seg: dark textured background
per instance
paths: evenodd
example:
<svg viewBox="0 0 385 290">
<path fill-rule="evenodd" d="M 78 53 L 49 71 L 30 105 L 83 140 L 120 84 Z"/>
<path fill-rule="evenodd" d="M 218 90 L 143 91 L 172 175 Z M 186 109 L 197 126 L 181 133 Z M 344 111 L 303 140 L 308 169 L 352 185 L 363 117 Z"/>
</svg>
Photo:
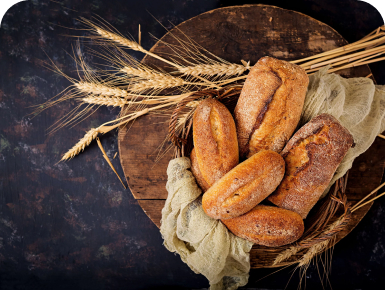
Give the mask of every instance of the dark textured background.
<svg viewBox="0 0 385 290">
<path fill-rule="evenodd" d="M 203 12 L 219 7 L 255 3 L 269 4 L 302 12 L 328 24 L 338 31 L 350 42 L 356 41 L 383 24 L 380 14 L 367 3 L 347 0 L 299 1 L 239 1 L 189 0 L 175 1 L 146 0 L 138 1 L 116 0 L 31 0 L 14 5 L 5 15 L 0 32 L 0 289 L 144 289 L 166 287 L 170 289 L 204 288 L 209 285 L 203 276 L 194 274 L 179 258 L 165 249 L 158 230 L 147 217 L 128 190 L 124 190 L 108 166 L 94 142 L 82 155 L 67 163 L 57 163 L 63 153 L 77 141 L 87 130 L 113 118 L 118 113 L 117 109 L 100 109 L 88 120 L 71 129 L 66 128 L 53 135 L 47 135 L 45 130 L 76 103 L 66 102 L 33 118 L 29 115 L 32 111 L 31 106 L 42 103 L 57 94 L 70 84 L 67 80 L 42 67 L 42 61 L 47 60 L 46 53 L 68 75 L 76 77 L 75 64 L 68 53 L 76 40 L 65 35 L 84 35 L 83 31 L 71 30 L 83 27 L 76 19 L 82 16 L 89 18 L 94 14 L 100 15 L 123 33 L 137 37 L 137 25 L 142 24 L 143 46 L 148 49 L 156 42 L 147 33 L 160 37 L 166 32 L 149 13 L 168 28 Z M 377 201 L 367 215 L 351 234 L 335 246 L 330 279 L 333 289 L 379 289 L 385 282 L 385 198 Z M 276 270 L 252 270 L 247 288 L 270 289 L 284 289 L 293 271 L 289 268 L 262 279 Z M 322 289 L 316 267 L 311 266 L 306 274 L 306 289 Z M 117 150 L 117 132 L 103 136 L 102 143 L 111 158 Z M 378 84 L 385 84 L 385 63 L 370 65 Z M 286 289 L 297 289 L 299 275 L 297 270 Z M 113 162 L 122 177 L 122 171 L 117 157 Z M 92 62 L 94 58 L 88 55 L 85 61 Z"/>
</svg>

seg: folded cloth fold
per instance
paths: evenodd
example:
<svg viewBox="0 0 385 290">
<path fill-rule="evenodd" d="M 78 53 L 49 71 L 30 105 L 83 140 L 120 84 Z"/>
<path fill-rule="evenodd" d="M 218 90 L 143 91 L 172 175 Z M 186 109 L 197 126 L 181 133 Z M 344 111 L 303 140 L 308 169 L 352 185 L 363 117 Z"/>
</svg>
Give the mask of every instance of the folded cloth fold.
<svg viewBox="0 0 385 290">
<path fill-rule="evenodd" d="M 167 169 L 168 179 L 166 187 L 168 192 L 168 197 L 165 205 L 162 211 L 161 230 L 165 246 L 169 251 L 178 253 L 183 261 L 196 273 L 203 274 L 209 281 L 211 290 L 232 290 L 247 284 L 250 268 L 249 253 L 252 246 L 251 242 L 245 240 L 235 236 L 218 220 L 213 219 L 207 216 L 202 209 L 201 200 L 201 190 L 197 185 L 195 179 L 190 170 L 191 166 L 190 159 L 183 157 L 171 160 Z"/>
<path fill-rule="evenodd" d="M 330 67 L 328 65 L 309 77 L 309 85 L 300 121 L 298 127 L 301 127 L 314 117 L 322 113 L 327 113 L 333 115 L 344 127 L 348 129 L 353 136 L 355 144 L 353 148 L 349 149 L 345 157 L 337 169 L 335 174 L 328 187 L 322 196 L 325 196 L 335 181 L 343 176 L 352 166 L 354 159 L 366 151 L 374 141 L 378 134 L 385 130 L 385 86 L 376 86 L 370 78 L 344 78 L 337 74 L 328 74 L 327 72 Z"/>
</svg>

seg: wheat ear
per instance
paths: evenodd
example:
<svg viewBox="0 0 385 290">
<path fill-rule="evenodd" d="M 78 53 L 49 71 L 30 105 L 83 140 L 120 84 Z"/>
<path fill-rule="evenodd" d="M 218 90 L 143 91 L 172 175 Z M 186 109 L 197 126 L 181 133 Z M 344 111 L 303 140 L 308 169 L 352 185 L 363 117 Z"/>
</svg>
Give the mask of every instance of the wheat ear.
<svg viewBox="0 0 385 290">
<path fill-rule="evenodd" d="M 192 66 L 183 67 L 178 69 L 182 74 L 186 75 L 199 76 L 199 75 L 206 76 L 223 76 L 240 75 L 250 68 L 247 66 L 237 64 L 233 64 L 219 63 L 217 64 L 204 64 Z"/>
<path fill-rule="evenodd" d="M 97 128 L 90 129 L 78 143 L 63 155 L 61 161 L 65 161 L 71 159 L 80 153 L 86 147 L 97 137 L 99 133 L 104 134 L 113 130 L 139 117 L 148 113 L 148 112 L 158 110 L 165 107 L 170 106 L 177 104 L 180 100 L 176 100 L 176 101 L 163 104 L 132 113 L 112 121 L 107 122 L 103 124 Z M 119 123 L 109 126 L 108 124 L 119 122 L 117 121 L 121 121 Z"/>
<path fill-rule="evenodd" d="M 84 93 L 97 95 L 112 96 L 125 98 L 129 97 L 129 93 L 125 90 L 104 85 L 90 82 L 80 82 L 73 85 L 80 91 Z"/>
<path fill-rule="evenodd" d="M 64 154 L 61 160 L 62 161 L 70 160 L 71 159 L 77 155 L 87 147 L 91 142 L 93 140 L 98 136 L 99 132 L 99 128 L 92 128 L 85 134 L 83 138 L 79 140 L 77 144 Z"/>
<path fill-rule="evenodd" d="M 111 106 L 116 107 L 122 107 L 131 103 L 133 103 L 119 97 L 114 97 L 96 96 L 90 96 L 85 98 L 84 98 L 81 100 L 85 103 L 99 105 Z"/>
<path fill-rule="evenodd" d="M 136 76 L 142 78 L 142 79 L 153 80 L 161 79 L 165 74 L 163 74 L 159 72 L 153 71 L 149 69 L 143 68 L 137 68 L 126 66 L 122 68 L 121 71 L 122 72 L 127 73 L 125 74 Z"/>
<path fill-rule="evenodd" d="M 117 34 L 103 29 L 92 24 L 90 24 L 95 30 L 97 34 L 104 38 L 112 41 L 120 45 L 131 49 L 137 51 L 144 53 L 162 61 L 171 65 L 174 67 L 180 68 L 180 66 L 157 55 L 148 51 L 136 42 L 128 39 Z"/>
<path fill-rule="evenodd" d="M 129 48 L 133 50 L 138 51 L 145 53 L 147 52 L 143 47 L 136 42 L 128 39 L 119 35 L 95 26 L 95 31 L 102 37 L 106 39 L 108 39 L 118 44 Z"/>
<path fill-rule="evenodd" d="M 276 258 L 273 263 L 273 265 L 275 265 L 281 263 L 281 262 L 286 260 L 297 253 L 300 249 L 300 247 L 296 246 L 291 246 L 290 248 L 280 253 Z"/>
<path fill-rule="evenodd" d="M 330 239 L 323 241 L 314 245 L 315 246 L 310 247 L 308 251 L 303 256 L 300 261 L 299 260 L 298 266 L 301 267 L 308 265 L 315 256 L 319 253 L 326 249 L 330 241 Z"/>
<path fill-rule="evenodd" d="M 182 99 L 187 95 L 181 94 L 183 95 L 168 96 L 170 97 L 155 99 L 146 99 L 134 102 L 135 101 L 129 101 L 122 98 L 117 97 L 99 96 L 89 96 L 81 99 L 84 103 L 97 105 L 101 105 L 117 107 L 123 107 L 126 105 L 144 105 L 142 104 L 152 105 L 164 103 L 169 102 L 172 100 L 178 99 Z"/>
</svg>

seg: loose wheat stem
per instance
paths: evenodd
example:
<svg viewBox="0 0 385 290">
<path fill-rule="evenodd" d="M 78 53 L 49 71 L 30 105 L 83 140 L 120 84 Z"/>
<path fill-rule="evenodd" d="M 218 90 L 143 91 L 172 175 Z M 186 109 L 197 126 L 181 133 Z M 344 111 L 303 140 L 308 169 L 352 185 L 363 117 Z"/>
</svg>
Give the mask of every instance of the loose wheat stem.
<svg viewBox="0 0 385 290">
<path fill-rule="evenodd" d="M 360 207 L 364 206 L 369 203 L 373 202 L 373 201 L 382 196 L 385 195 L 385 192 L 375 197 L 368 201 L 363 204 L 361 203 L 363 202 L 370 196 L 377 192 L 380 189 L 385 186 L 385 183 L 383 183 L 366 196 L 353 206 L 351 211 L 353 212 L 360 208 Z"/>
<path fill-rule="evenodd" d="M 345 46 L 341 47 L 322 53 L 309 57 L 293 61 L 290 62 L 295 64 L 303 62 L 308 61 L 302 65 L 311 65 L 315 63 L 329 59 L 358 50 L 374 45 L 381 43 L 385 40 L 385 36 L 377 39 L 369 41 L 365 40 L 365 42 L 361 44 L 362 40 L 359 41 Z M 378 35 L 374 36 L 372 37 L 378 37 Z"/>
<path fill-rule="evenodd" d="M 319 67 L 325 66 L 329 64 L 339 65 L 344 62 L 340 62 L 344 60 L 347 62 L 353 59 L 354 60 L 362 57 L 363 56 L 374 54 L 381 51 L 385 51 L 385 47 L 383 46 L 379 46 L 381 47 L 376 47 L 369 50 L 366 50 L 359 52 L 343 56 L 338 58 L 334 58 L 331 60 L 329 60 L 321 62 L 311 65 L 299 65 L 305 69 L 310 68 L 308 69 L 313 69 Z"/>
<path fill-rule="evenodd" d="M 108 157 L 101 143 L 99 138 L 97 136 L 96 138 L 98 146 L 102 153 L 104 158 L 118 178 L 125 189 L 126 189 L 126 187 L 116 170 L 115 168 Z"/>
<path fill-rule="evenodd" d="M 378 134 L 378 137 L 385 139 L 385 136 L 381 134 Z"/>
</svg>

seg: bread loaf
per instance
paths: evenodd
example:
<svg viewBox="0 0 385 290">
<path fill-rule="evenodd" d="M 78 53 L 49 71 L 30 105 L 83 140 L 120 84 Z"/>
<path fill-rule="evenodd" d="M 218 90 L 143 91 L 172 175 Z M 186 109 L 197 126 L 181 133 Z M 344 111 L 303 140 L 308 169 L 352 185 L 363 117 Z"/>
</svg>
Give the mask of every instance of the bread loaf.
<svg viewBox="0 0 385 290">
<path fill-rule="evenodd" d="M 290 140 L 281 153 L 285 160 L 286 164 L 286 170 L 285 177 L 275 193 L 269 196 L 268 200 L 280 207 L 297 212 L 304 219 L 319 199 L 331 180 L 338 166 L 354 142 L 352 135 L 333 116 L 326 114 L 321 114 L 302 127 Z"/>
<path fill-rule="evenodd" d="M 239 163 L 239 155 L 237 138 L 235 124 L 232 115 L 223 104 L 216 100 L 210 98 L 202 101 L 197 107 L 193 117 L 193 137 L 196 159 L 202 179 L 206 181 L 209 187 L 234 167 Z"/>
<path fill-rule="evenodd" d="M 263 150 L 254 155 L 250 158 L 237 166 L 230 171 L 213 185 L 203 196 L 202 203 L 203 208 L 207 215 L 215 219 L 225 219 L 239 216 L 249 211 L 263 200 L 276 189 L 284 176 L 285 168 L 285 163 L 282 157 L 276 152 L 269 150 Z"/>
<path fill-rule="evenodd" d="M 190 157 L 191 163 L 191 169 L 194 176 L 198 184 L 204 193 L 205 192 L 210 188 L 208 187 L 210 187 L 206 181 L 203 177 L 200 171 L 198 162 L 197 161 L 195 152 L 195 148 L 194 148 L 191 153 Z"/>
<path fill-rule="evenodd" d="M 245 82 L 235 109 L 234 114 L 237 129 L 239 150 L 241 158 L 248 158 L 260 150 L 267 149 L 275 151 L 279 153 L 283 148 L 293 133 L 300 119 L 309 80 L 307 75 L 301 67 L 291 63 L 269 57 L 262 57 L 250 71 Z"/>
<path fill-rule="evenodd" d="M 230 219 L 222 220 L 226 227 L 235 235 L 248 240 L 256 244 L 271 247 L 276 247 L 292 243 L 299 239 L 302 235 L 304 231 L 304 224 L 302 218 L 297 213 L 287 210 L 271 206 L 258 205 L 244 215 Z"/>
</svg>

